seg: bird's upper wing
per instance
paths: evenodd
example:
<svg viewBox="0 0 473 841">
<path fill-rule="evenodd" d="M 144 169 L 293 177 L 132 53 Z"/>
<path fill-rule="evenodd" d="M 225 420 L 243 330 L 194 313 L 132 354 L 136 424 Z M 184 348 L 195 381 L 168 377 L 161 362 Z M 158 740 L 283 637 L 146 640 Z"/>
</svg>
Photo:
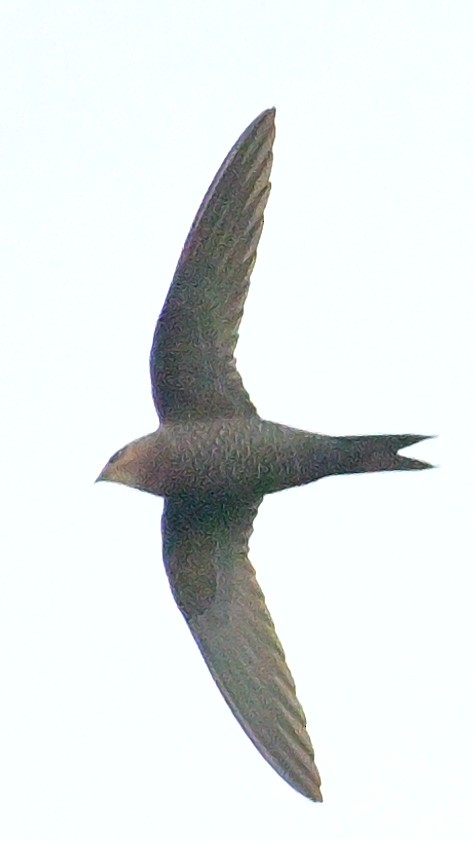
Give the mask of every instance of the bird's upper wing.
<svg viewBox="0 0 473 841">
<path fill-rule="evenodd" d="M 163 551 L 166 569 L 175 599 L 186 620 L 213 677 L 236 718 L 265 759 L 294 788 L 313 800 L 322 800 L 319 775 L 315 765 L 312 745 L 307 731 L 304 713 L 296 695 L 295 686 L 253 569 L 247 557 L 249 537 L 260 500 L 194 506 L 189 500 L 166 499 L 163 517 Z"/>
<path fill-rule="evenodd" d="M 269 179 L 272 161 L 272 147 L 274 139 L 274 109 L 264 112 L 246 129 L 227 156 L 207 192 L 191 227 L 155 331 L 150 358 L 150 368 L 154 403 L 161 420 L 182 420 L 255 414 L 255 410 L 238 374 L 233 355 L 257 248 L 263 225 L 263 216 L 270 189 Z"/>
</svg>

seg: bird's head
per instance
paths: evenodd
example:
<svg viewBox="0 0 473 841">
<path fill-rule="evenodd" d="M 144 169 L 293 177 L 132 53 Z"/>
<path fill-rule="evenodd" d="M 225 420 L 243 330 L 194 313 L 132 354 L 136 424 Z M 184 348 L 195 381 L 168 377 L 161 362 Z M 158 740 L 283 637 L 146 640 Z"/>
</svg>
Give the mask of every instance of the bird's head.
<svg viewBox="0 0 473 841">
<path fill-rule="evenodd" d="M 95 481 L 109 481 L 125 485 L 155 494 L 161 495 L 160 482 L 160 473 L 158 456 L 157 433 L 153 433 L 136 440 L 119 449 L 109 460 Z"/>
</svg>

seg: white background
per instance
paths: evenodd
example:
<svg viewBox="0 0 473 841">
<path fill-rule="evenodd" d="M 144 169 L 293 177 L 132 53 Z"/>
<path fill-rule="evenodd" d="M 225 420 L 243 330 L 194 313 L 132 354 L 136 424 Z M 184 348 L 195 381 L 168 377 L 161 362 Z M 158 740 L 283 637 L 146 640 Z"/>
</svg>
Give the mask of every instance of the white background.
<svg viewBox="0 0 473 841">
<path fill-rule="evenodd" d="M 471 458 L 471 369 L 473 4 L 454 0 L 242 2 L 20 2 L 2 2 L 0 33 L 1 368 L 0 835 L 4 841 L 162 839 L 349 839 L 471 839 L 473 830 Z M 115 449 L 156 426 L 146 367 L 152 332 L 193 214 L 222 159 L 245 126 L 264 108 L 278 106 L 272 195 L 238 345 L 238 361 L 246 385 L 262 416 L 315 431 L 339 434 L 395 432 L 440 433 L 413 453 L 442 465 L 437 471 L 332 478 L 266 499 L 257 520 L 250 551 L 296 680 L 323 780 L 324 805 L 308 802 L 282 782 L 246 739 L 216 689 L 171 597 L 161 562 L 160 500 L 119 486 L 92 483 Z"/>
</svg>

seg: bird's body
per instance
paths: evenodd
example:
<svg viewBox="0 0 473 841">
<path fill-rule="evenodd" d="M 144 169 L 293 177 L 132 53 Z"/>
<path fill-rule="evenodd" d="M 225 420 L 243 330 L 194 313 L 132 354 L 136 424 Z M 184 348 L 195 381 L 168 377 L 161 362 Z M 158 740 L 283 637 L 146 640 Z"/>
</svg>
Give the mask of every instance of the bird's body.
<svg viewBox="0 0 473 841">
<path fill-rule="evenodd" d="M 233 355 L 270 187 L 269 183 L 274 135 L 274 109 L 262 113 L 244 132 L 226 158 L 206 194 L 189 233 L 155 331 L 150 360 L 153 399 L 161 422 L 157 431 L 136 440 L 111 457 L 99 478 L 134 487 L 165 498 L 162 522 L 163 556 L 173 595 L 222 694 L 250 739 L 275 770 L 301 793 L 314 800 L 321 800 L 320 780 L 305 719 L 285 657 L 248 558 L 248 543 L 259 504 L 265 495 L 331 475 L 386 470 L 419 470 L 431 465 L 399 455 L 397 451 L 423 439 L 422 435 L 328 436 L 298 430 L 261 419 L 242 384 Z"/>
<path fill-rule="evenodd" d="M 252 417 L 193 421 L 175 422 L 161 425 L 158 430 L 133 442 L 127 448 L 127 461 L 121 468 L 127 472 L 125 484 L 162 497 L 189 495 L 195 498 L 210 495 L 215 499 L 230 496 L 261 496 L 315 481 L 325 476 L 344 473 L 375 472 L 384 469 L 414 469 L 421 463 L 395 455 L 399 449 L 422 440 L 425 436 L 381 436 L 335 437 L 313 433 L 264 420 L 256 415 Z M 373 460 L 369 464 L 367 446 Z M 390 438 L 392 446 L 386 449 Z"/>
<path fill-rule="evenodd" d="M 321 476 L 321 460 L 317 456 L 317 445 L 328 438 L 266 421 L 253 417 L 193 421 L 190 435 L 189 422 L 175 422 L 162 425 L 156 432 L 135 441 L 137 460 L 130 463 L 137 487 L 163 497 L 187 494 L 194 496 L 210 494 L 216 498 L 223 496 L 262 495 L 312 481 Z"/>
</svg>

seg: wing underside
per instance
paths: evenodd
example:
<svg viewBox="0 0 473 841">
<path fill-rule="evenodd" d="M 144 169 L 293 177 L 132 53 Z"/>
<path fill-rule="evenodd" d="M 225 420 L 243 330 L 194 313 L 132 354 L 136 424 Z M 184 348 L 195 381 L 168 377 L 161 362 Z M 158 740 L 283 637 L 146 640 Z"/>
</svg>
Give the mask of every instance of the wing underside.
<svg viewBox="0 0 473 841">
<path fill-rule="evenodd" d="M 225 159 L 206 194 L 188 235 L 167 297 L 155 331 L 150 359 L 150 368 L 154 403 L 161 420 L 180 420 L 255 414 L 255 410 L 238 374 L 233 355 L 238 336 L 238 331 L 263 224 L 263 214 L 269 194 L 274 134 L 274 110 L 269 110 L 260 115 L 244 132 Z"/>
<path fill-rule="evenodd" d="M 188 504 L 167 499 L 163 517 L 163 540 L 165 564 L 174 596 L 214 679 L 236 718 L 262 755 L 291 786 L 312 800 L 321 800 L 320 779 L 315 765 L 312 745 L 306 729 L 306 718 L 296 695 L 295 685 L 253 569 L 247 557 L 248 542 L 259 501 L 229 506 L 223 509 L 190 512 Z"/>
</svg>

